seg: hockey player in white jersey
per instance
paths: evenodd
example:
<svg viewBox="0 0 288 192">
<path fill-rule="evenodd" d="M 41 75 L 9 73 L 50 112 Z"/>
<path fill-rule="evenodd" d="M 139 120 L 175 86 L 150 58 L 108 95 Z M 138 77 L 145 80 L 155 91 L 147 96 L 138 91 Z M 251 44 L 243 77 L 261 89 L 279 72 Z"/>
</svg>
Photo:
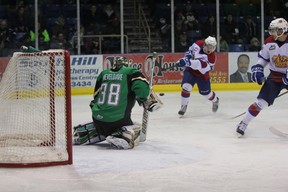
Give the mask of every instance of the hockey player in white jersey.
<svg viewBox="0 0 288 192">
<path fill-rule="evenodd" d="M 282 18 L 277 18 L 271 22 L 268 29 L 270 36 L 266 39 L 262 48 L 259 52 L 258 57 L 257 63 L 251 67 L 252 75 L 252 80 L 260 85 L 264 83 L 258 95 L 256 100 L 249 106 L 242 120 L 238 125 L 236 131 L 238 137 L 243 136 L 248 124 L 258 115 L 260 111 L 269 106 L 272 105 L 275 99 L 279 94 L 282 89 L 287 89 L 288 87 L 288 43 L 287 39 L 288 31 L 288 24 L 286 20 Z M 265 67 L 269 66 L 270 73 L 266 79 L 263 72 Z"/>
<path fill-rule="evenodd" d="M 215 54 L 216 44 L 216 39 L 210 36 L 203 40 L 198 40 L 190 46 L 188 51 L 186 53 L 184 58 L 180 59 L 177 63 L 179 67 L 185 68 L 183 77 L 182 81 L 181 102 L 181 107 L 178 113 L 181 118 L 185 114 L 189 101 L 191 91 L 196 83 L 199 89 L 199 93 L 204 96 L 209 100 L 212 101 L 212 111 L 215 112 L 218 110 L 219 100 L 214 91 L 211 90 L 210 76 L 209 72 L 213 69 L 216 59 Z"/>
</svg>

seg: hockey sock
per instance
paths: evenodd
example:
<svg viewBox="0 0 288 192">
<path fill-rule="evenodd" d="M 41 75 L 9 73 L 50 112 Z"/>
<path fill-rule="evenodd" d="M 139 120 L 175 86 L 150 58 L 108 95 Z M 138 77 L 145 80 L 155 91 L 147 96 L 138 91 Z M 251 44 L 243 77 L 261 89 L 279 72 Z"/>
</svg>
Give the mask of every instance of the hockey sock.
<svg viewBox="0 0 288 192">
<path fill-rule="evenodd" d="M 250 105 L 243 119 L 243 122 L 247 124 L 255 118 L 260 112 L 260 111 L 268 106 L 268 104 L 265 100 L 261 99 L 257 99 L 254 103 Z"/>
<path fill-rule="evenodd" d="M 213 102 L 216 102 L 217 100 L 217 98 L 215 92 L 211 91 L 208 95 L 205 95 L 208 99 L 209 100 Z"/>
</svg>

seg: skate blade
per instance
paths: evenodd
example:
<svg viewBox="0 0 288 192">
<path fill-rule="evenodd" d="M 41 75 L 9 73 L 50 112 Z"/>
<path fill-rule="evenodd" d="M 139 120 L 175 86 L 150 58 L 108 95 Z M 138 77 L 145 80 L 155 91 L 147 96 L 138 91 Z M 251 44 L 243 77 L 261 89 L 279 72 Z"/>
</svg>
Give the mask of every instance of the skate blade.
<svg viewBox="0 0 288 192">
<path fill-rule="evenodd" d="M 236 132 L 236 136 L 237 138 L 241 138 L 245 135 L 239 134 L 241 133 Z"/>
<path fill-rule="evenodd" d="M 178 114 L 179 118 L 183 118 L 184 114 Z"/>
</svg>

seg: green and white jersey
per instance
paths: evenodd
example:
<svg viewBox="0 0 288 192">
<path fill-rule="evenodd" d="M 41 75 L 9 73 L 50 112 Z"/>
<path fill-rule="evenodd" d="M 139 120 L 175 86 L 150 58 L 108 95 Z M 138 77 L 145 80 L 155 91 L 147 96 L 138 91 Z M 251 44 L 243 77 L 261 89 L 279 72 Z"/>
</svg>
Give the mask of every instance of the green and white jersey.
<svg viewBox="0 0 288 192">
<path fill-rule="evenodd" d="M 113 122 L 128 118 L 131 116 L 131 111 L 135 104 L 136 98 L 140 101 L 145 101 L 150 93 L 150 89 L 147 81 L 143 74 L 138 70 L 134 68 L 123 67 L 118 71 L 113 71 L 109 69 L 102 71 L 99 75 L 95 86 L 94 95 L 94 100 L 95 104 L 92 109 L 92 114 L 95 119 L 99 121 L 106 122 Z"/>
</svg>

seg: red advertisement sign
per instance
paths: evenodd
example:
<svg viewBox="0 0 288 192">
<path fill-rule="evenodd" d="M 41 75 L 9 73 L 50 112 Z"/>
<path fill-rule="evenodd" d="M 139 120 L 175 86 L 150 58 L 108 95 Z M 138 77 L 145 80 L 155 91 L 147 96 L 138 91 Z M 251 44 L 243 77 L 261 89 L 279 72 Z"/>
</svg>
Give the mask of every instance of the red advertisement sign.
<svg viewBox="0 0 288 192">
<path fill-rule="evenodd" d="M 159 53 L 161 54 L 157 54 L 154 71 L 153 84 L 177 84 L 181 83 L 182 76 L 181 75 L 181 71 L 184 71 L 175 65 L 175 64 L 182 56 L 183 58 L 183 54 L 163 54 Z M 120 55 L 126 57 L 129 61 L 131 66 L 140 70 L 141 70 L 146 77 L 149 77 L 151 67 L 152 63 L 152 54 L 127 54 L 123 55 Z M 115 57 L 119 57 L 117 56 L 112 56 L 110 55 L 103 58 L 104 62 L 104 66 L 102 67 L 105 69 L 110 67 L 112 62 L 113 62 Z"/>
<path fill-rule="evenodd" d="M 216 63 L 213 71 L 210 72 L 211 83 L 227 83 L 229 82 L 228 77 L 229 72 L 228 61 L 228 54 L 227 52 L 223 53 L 225 52 L 221 53 L 216 53 Z"/>
<path fill-rule="evenodd" d="M 158 53 L 156 59 L 154 73 L 153 84 L 180 84 L 182 80 L 182 73 L 183 69 L 177 67 L 175 63 L 185 55 L 182 53 Z M 116 57 L 121 56 L 126 57 L 129 61 L 131 66 L 140 70 L 141 70 L 146 77 L 149 77 L 150 71 L 150 67 L 152 63 L 152 54 L 125 54 L 123 55 L 114 55 L 104 56 L 103 61 L 103 68 L 105 69 L 110 68 L 113 62 Z M 217 53 L 216 56 L 217 57 L 215 66 L 214 71 L 210 72 L 211 79 L 211 83 L 228 83 L 228 53 Z"/>
</svg>

